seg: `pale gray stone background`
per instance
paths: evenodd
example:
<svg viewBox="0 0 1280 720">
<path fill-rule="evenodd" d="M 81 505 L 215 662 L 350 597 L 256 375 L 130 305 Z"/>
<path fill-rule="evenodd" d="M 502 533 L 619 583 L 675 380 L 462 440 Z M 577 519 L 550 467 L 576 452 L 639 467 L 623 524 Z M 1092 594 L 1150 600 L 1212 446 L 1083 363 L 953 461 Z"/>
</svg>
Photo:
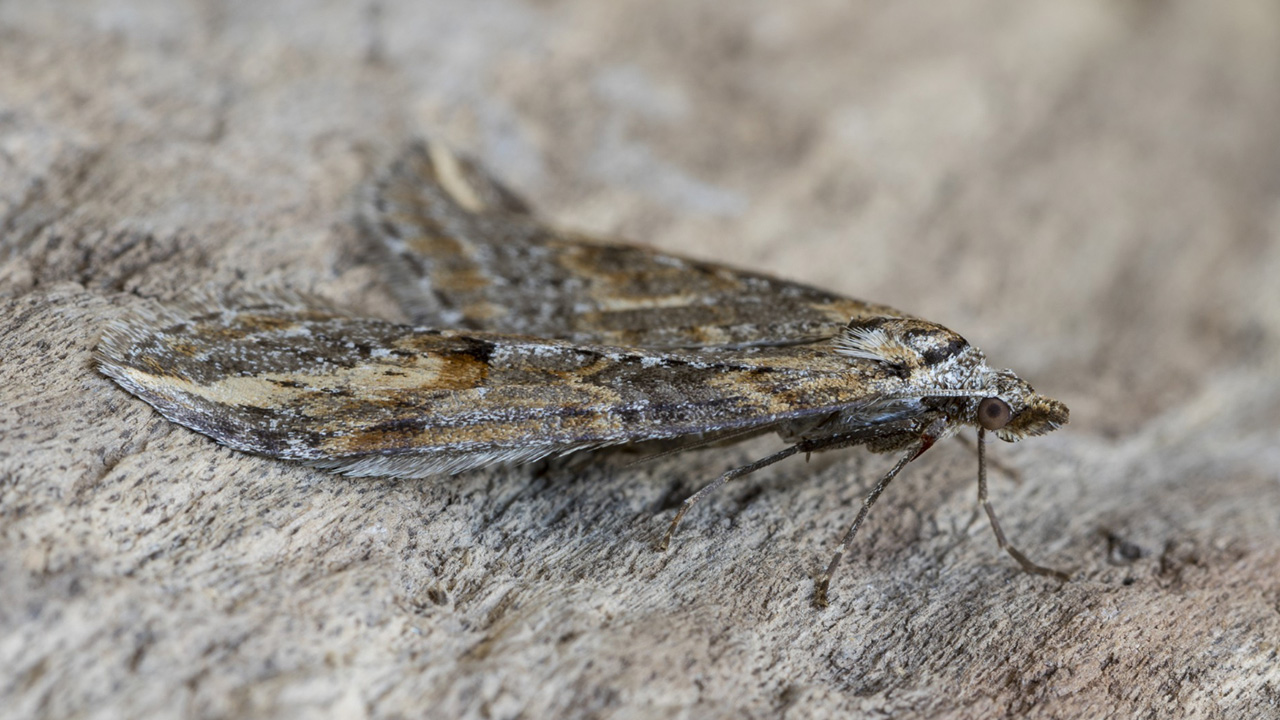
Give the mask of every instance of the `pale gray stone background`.
<svg viewBox="0 0 1280 720">
<path fill-rule="evenodd" d="M 130 1 L 5 1 L 0 3 L 0 701 L 5 717 L 815 717 L 1280 717 L 1280 4 L 1260 1 L 969 0 L 926 2 L 640 0 Z M 1073 409 L 1067 429 L 992 453 L 1024 475 L 1021 485 L 993 475 L 993 497 L 1011 537 L 1035 559 L 1077 572 L 1066 586 L 1021 574 L 980 522 L 965 532 L 975 496 L 975 457 L 957 442 L 938 447 L 908 469 L 882 500 L 821 613 L 809 607 L 813 579 L 887 458 L 850 450 L 788 461 L 725 489 L 692 512 L 668 555 L 651 550 L 678 499 L 721 472 L 779 447 L 772 437 L 629 467 L 622 456 L 423 482 L 354 480 L 230 451 L 171 423 L 94 372 L 89 352 L 113 312 L 201 285 L 291 284 L 376 316 L 398 316 L 351 223 L 353 189 L 406 139 L 424 133 L 477 155 L 558 222 L 802 280 L 915 312 L 951 327 Z"/>
</svg>

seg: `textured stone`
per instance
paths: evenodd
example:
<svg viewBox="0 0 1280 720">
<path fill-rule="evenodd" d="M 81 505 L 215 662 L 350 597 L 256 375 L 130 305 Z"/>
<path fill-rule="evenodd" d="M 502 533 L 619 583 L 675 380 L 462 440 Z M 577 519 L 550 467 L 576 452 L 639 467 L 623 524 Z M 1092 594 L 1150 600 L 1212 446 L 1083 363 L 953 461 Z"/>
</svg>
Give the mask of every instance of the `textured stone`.
<svg viewBox="0 0 1280 720">
<path fill-rule="evenodd" d="M 226 3 L 140 1 L 0 3 L 0 705 L 10 717 L 755 717 L 884 714 L 899 718 L 1280 717 L 1280 122 L 1280 6 L 1259 1 L 893 3 L 532 0 Z M 120 308 L 194 287 L 285 282 L 377 316 L 398 315 L 351 223 L 352 190 L 406 138 L 425 133 L 477 155 L 557 222 L 770 272 L 916 313 L 951 327 L 1073 410 L 1069 427 L 992 455 L 1022 472 L 1021 485 L 993 475 L 993 499 L 1011 538 L 1035 560 L 1076 571 L 1066 586 L 1020 573 L 980 522 L 965 532 L 975 493 L 973 454 L 952 443 L 912 464 L 876 506 L 822 613 L 808 607 L 814 579 L 887 458 L 843 451 L 782 463 L 726 488 L 691 512 L 667 555 L 652 551 L 678 499 L 723 471 L 777 448 L 768 438 L 631 465 L 620 455 L 427 482 L 356 480 L 232 452 L 169 422 L 95 372 L 88 355 L 105 320 Z"/>
</svg>

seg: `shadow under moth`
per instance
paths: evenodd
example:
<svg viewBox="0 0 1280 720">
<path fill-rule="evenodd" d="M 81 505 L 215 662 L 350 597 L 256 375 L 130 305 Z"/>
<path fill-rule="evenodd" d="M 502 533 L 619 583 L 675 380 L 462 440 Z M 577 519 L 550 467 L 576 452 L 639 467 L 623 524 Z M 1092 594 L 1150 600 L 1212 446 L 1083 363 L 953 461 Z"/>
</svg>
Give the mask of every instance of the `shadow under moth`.
<svg viewBox="0 0 1280 720">
<path fill-rule="evenodd" d="M 169 418 L 237 450 L 310 464 L 350 475 L 417 478 L 648 441 L 700 446 L 774 431 L 789 444 L 784 450 L 727 472 L 683 502 L 660 545 L 665 548 L 680 519 L 698 499 L 722 484 L 793 455 L 854 446 L 900 454 L 897 463 L 873 486 L 826 569 L 815 581 L 814 604 L 825 607 L 829 580 L 875 500 L 907 463 L 965 426 L 977 426 L 979 496 L 1000 545 L 1028 572 L 1066 579 L 1066 574 L 1036 565 L 1006 541 L 987 497 L 984 448 L 987 431 L 1009 442 L 1048 432 L 1068 421 L 1064 404 L 1038 394 L 1010 370 L 990 368 L 980 350 L 949 329 L 902 312 L 762 275 L 552 228 L 535 217 L 521 200 L 471 161 L 432 143 L 412 144 L 363 191 L 360 222 L 386 261 L 389 282 L 414 325 L 352 316 L 313 298 L 286 293 L 243 293 L 233 301 L 206 295 L 166 307 L 141 307 L 110 323 L 96 352 L 100 370 Z"/>
</svg>

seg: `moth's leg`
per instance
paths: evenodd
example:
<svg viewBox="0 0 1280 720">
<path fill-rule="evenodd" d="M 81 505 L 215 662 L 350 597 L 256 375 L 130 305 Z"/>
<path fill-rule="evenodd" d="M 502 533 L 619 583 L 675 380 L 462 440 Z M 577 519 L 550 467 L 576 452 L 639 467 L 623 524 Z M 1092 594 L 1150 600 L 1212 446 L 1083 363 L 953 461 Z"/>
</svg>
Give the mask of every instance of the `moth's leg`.
<svg viewBox="0 0 1280 720">
<path fill-rule="evenodd" d="M 678 524 L 691 507 L 700 499 L 708 493 L 712 492 L 731 480 L 741 477 L 793 455 L 801 450 L 801 445 L 793 445 L 783 450 L 747 465 L 736 468 L 721 475 L 713 482 L 703 487 L 685 500 L 673 519 L 663 539 L 658 547 L 661 552 L 666 550 Z"/>
<path fill-rule="evenodd" d="M 1022 485 L 1023 480 L 1023 476 L 1020 470 L 1004 463 L 995 457 L 987 458 L 992 467 L 999 471 L 1008 477 L 1016 484 Z M 956 438 L 972 452 L 976 454 L 980 453 L 979 446 L 969 439 L 967 435 L 957 433 Z M 975 513 L 974 520 L 978 517 Z"/>
<path fill-rule="evenodd" d="M 858 514 L 840 543 L 826 570 L 816 579 L 813 603 L 816 608 L 825 608 L 828 604 L 827 594 L 831 578 L 843 555 L 847 550 L 872 506 L 890 482 L 906 465 L 919 456 L 932 445 L 936 438 L 925 434 L 918 443 L 910 448 L 899 460 L 877 483 L 867 495 Z"/>
<path fill-rule="evenodd" d="M 993 507 L 988 499 L 985 465 L 985 428 L 979 428 L 978 441 L 978 450 L 979 466 L 978 479 L 979 495 L 978 500 L 988 516 L 999 546 L 1007 552 L 1017 561 L 1024 571 L 1033 574 L 1053 577 L 1064 582 L 1070 580 L 1070 574 L 1057 570 L 1041 566 L 1031 561 L 1020 551 L 1008 542 L 998 522 Z"/>
</svg>

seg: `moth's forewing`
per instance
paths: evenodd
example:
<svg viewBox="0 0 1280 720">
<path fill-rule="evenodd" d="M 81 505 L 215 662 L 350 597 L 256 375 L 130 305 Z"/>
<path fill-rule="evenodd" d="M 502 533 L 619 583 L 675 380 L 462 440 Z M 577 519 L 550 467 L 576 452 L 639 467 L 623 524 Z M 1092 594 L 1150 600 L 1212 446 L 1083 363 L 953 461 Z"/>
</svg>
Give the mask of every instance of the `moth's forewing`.
<svg viewBox="0 0 1280 720">
<path fill-rule="evenodd" d="M 886 306 L 868 304 L 799 284 L 625 244 L 563 232 L 539 222 L 515 196 L 475 164 L 437 145 L 412 144 L 391 168 L 368 187 L 362 210 L 363 225 L 388 255 L 390 284 L 416 323 L 563 339 L 578 343 L 651 348 L 736 348 L 785 345 L 831 338 L 854 316 L 904 315 Z"/>
<path fill-rule="evenodd" d="M 696 353 L 590 346 L 537 338 L 464 331 L 440 331 L 349 317 L 317 306 L 258 299 L 253 306 L 238 309 L 207 300 L 157 314 L 136 314 L 116 321 L 106 331 L 97 356 L 102 370 L 173 420 L 237 449 L 281 458 L 318 462 L 335 469 L 370 474 L 420 476 L 459 471 L 502 461 L 526 461 L 553 454 L 640 441 L 767 430 L 854 409 L 872 400 L 879 384 L 896 380 L 872 363 L 855 361 L 832 352 L 828 344 L 701 355 Z"/>
</svg>

